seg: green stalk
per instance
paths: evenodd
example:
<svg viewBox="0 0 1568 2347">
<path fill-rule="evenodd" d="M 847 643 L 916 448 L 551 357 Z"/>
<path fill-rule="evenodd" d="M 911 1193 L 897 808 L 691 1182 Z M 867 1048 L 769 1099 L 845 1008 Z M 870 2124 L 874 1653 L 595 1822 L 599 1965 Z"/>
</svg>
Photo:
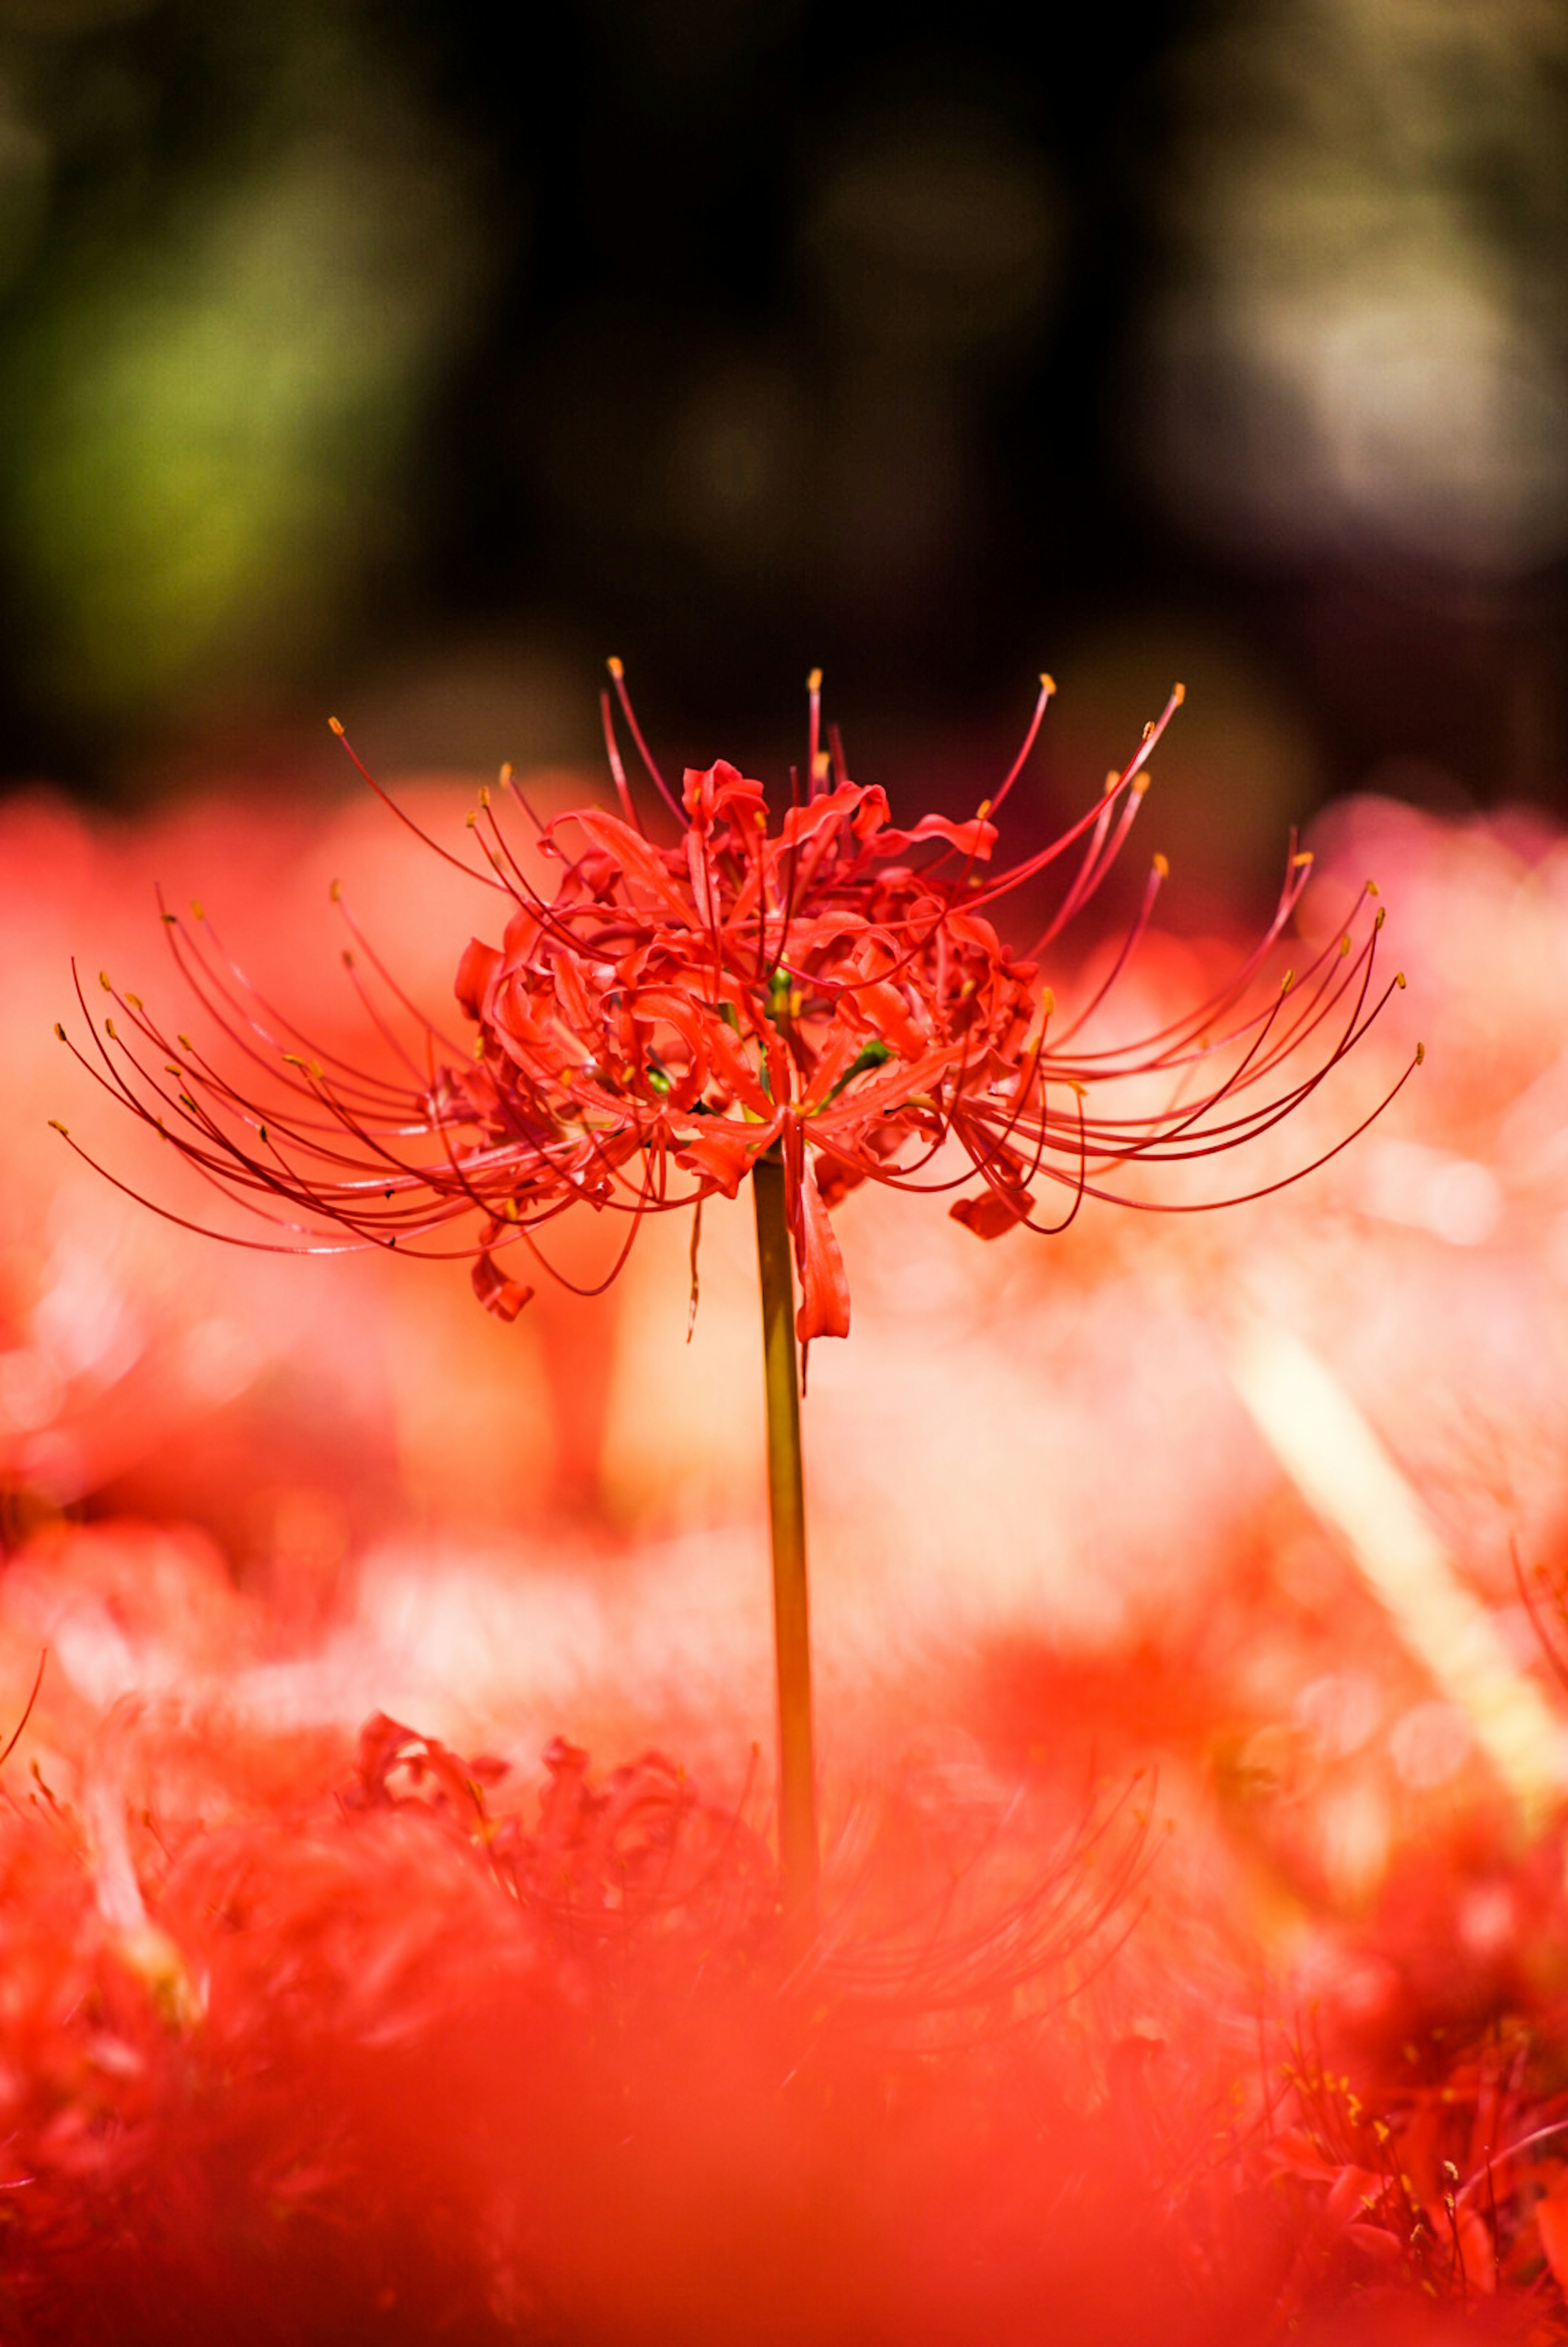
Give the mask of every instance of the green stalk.
<svg viewBox="0 0 1568 2347">
<path fill-rule="evenodd" d="M 771 1154 L 756 1163 L 753 1176 L 763 1327 L 779 1738 L 779 1840 L 783 1907 L 791 1939 L 799 1951 L 808 1946 L 815 1927 L 818 1856 L 803 1482 L 793 1276 L 782 1163 Z"/>
</svg>

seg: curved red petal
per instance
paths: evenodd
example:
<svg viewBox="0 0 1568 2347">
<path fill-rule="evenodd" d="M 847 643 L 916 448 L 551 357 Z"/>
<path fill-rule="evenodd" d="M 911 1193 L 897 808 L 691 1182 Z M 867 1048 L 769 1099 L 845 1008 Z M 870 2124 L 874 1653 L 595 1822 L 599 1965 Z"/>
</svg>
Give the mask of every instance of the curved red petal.
<svg viewBox="0 0 1568 2347">
<path fill-rule="evenodd" d="M 815 1165 L 808 1163 L 799 1185 L 800 1215 L 797 1234 L 797 1250 L 802 1293 L 796 1323 L 798 1338 L 804 1344 L 818 1337 L 847 1337 L 850 1321 L 850 1297 L 840 1247 L 828 1208 L 818 1185 Z"/>
</svg>

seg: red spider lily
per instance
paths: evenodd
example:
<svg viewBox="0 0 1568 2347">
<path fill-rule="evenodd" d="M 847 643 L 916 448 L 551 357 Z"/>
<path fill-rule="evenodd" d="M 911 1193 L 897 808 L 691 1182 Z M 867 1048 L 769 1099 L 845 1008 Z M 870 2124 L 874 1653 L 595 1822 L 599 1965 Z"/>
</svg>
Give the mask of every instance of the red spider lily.
<svg viewBox="0 0 1568 2347">
<path fill-rule="evenodd" d="M 839 745 L 820 750 L 820 676 L 810 678 L 809 785 L 775 821 L 761 785 L 725 762 L 686 771 L 677 800 L 647 751 L 616 661 L 614 687 L 675 836 L 661 844 L 634 804 L 605 694 L 605 738 L 622 814 L 590 805 L 541 825 L 504 773 L 559 881 L 546 896 L 507 839 L 488 792 L 470 822 L 485 863 L 473 874 L 507 903 L 499 945 L 473 938 L 458 965 L 455 997 L 475 1032 L 468 1051 L 420 1020 L 413 1043 L 366 994 L 395 1071 L 372 1074 L 311 1044 L 252 989 L 205 929 L 163 914 L 182 974 L 260 1085 L 226 1071 L 183 1035 L 170 1041 L 134 994 L 118 994 L 92 1071 L 212 1183 L 270 1225 L 241 1244 L 294 1250 L 369 1245 L 473 1257 L 475 1292 L 510 1320 L 533 1293 L 500 1260 L 573 1204 L 628 1216 L 624 1256 L 644 1215 L 730 1195 L 764 1156 L 780 1161 L 799 1287 L 799 1337 L 847 1334 L 850 1297 L 830 1212 L 860 1181 L 960 1196 L 950 1211 L 980 1236 L 1064 1227 L 1085 1195 L 1118 1197 L 1117 1175 L 1241 1148 L 1299 1106 L 1364 1032 L 1389 991 L 1373 992 L 1377 891 L 1363 890 L 1346 926 L 1301 973 L 1265 990 L 1259 975 L 1308 884 L 1310 856 L 1292 852 L 1274 916 L 1256 948 L 1210 998 L 1143 1040 L 1105 1050 L 1081 1040 L 1145 930 L 1166 866 L 1156 855 L 1122 950 L 1090 999 L 1059 1028 L 1039 958 L 1098 888 L 1125 845 L 1147 784 L 1146 761 L 1183 697 L 1181 686 L 1097 802 L 1048 847 L 995 872 L 996 814 L 1022 772 L 1054 686 L 1044 678 L 1023 747 L 998 791 L 966 822 L 934 815 L 897 829 L 882 789 L 850 781 Z M 1076 867 L 1044 934 L 1023 958 L 1001 938 L 991 917 L 999 900 L 1077 849 Z M 1039 1217 L 1035 1194 L 1048 1182 L 1068 1194 L 1056 1221 Z M 1120 1114 L 1101 1106 L 1112 1085 L 1135 1079 L 1136 1102 Z"/>
</svg>

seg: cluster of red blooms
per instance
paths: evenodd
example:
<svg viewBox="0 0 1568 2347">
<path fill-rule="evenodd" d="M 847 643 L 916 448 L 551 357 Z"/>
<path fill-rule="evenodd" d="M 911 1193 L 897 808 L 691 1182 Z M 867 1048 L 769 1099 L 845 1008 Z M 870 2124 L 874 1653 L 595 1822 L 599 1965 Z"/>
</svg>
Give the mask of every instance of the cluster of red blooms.
<svg viewBox="0 0 1568 2347">
<path fill-rule="evenodd" d="M 36 1795 L 0 1804 L 0 2111 L 5 2339 L 21 2346 L 181 2341 L 577 2342 L 863 2340 L 871 2347 L 1064 2335 L 1132 2346 L 1231 2347 L 1233 2290 L 1183 2274 L 1156 2158 L 1085 2105 L 1085 2065 L 1040 2018 L 1096 1967 L 1127 1877 L 1103 1836 L 1098 1868 L 1028 1801 L 986 1816 L 980 1850 L 956 1868 L 939 1805 L 907 1788 L 881 1836 L 861 1839 L 835 1937 L 795 1982 L 780 1977 L 775 1871 L 760 1838 L 656 1752 L 596 1779 L 578 1748 L 555 1741 L 535 1820 L 493 1788 L 505 1770 L 377 1716 L 365 1724 L 352 1772 L 297 1735 L 278 1743 L 218 1713 L 119 1709 L 78 1811 L 37 1772 Z M 97 1834 L 119 1845 L 136 1936 L 105 1893 Z M 1018 1979 L 977 1972 L 965 1941 L 1018 1964 Z M 1066 2200 L 1070 2227 L 1041 2218 Z"/>
<path fill-rule="evenodd" d="M 303 1248 L 358 1244 L 473 1256 L 475 1291 L 490 1309 L 511 1319 L 533 1292 L 498 1260 L 575 1203 L 628 1215 L 627 1246 L 643 1215 L 731 1194 L 767 1153 L 780 1158 L 801 1295 L 799 1337 L 847 1334 L 850 1294 L 829 1211 L 859 1183 L 962 1194 L 950 1211 L 980 1235 L 1063 1227 L 1085 1194 L 1115 1196 L 1118 1173 L 1228 1152 L 1261 1136 L 1311 1093 L 1376 1016 L 1374 889 L 1304 971 L 1265 991 L 1254 985 L 1308 883 L 1310 856 L 1293 852 L 1274 916 L 1255 949 L 1209 999 L 1136 1043 L 1086 1049 L 1082 1038 L 1142 937 L 1166 867 L 1156 855 L 1123 948 L 1087 1001 L 1061 1025 L 1038 958 L 1099 887 L 1122 850 L 1147 786 L 1147 759 L 1182 698 L 1181 686 L 1095 805 L 1051 845 L 997 872 L 995 817 L 1027 760 L 1054 685 L 1044 678 L 1024 743 L 1000 789 L 964 822 L 932 814 L 900 830 L 881 788 L 850 780 L 838 743 L 820 747 L 820 677 L 812 675 L 807 783 L 775 823 L 761 785 L 726 763 L 686 771 L 677 800 L 647 752 L 614 661 L 620 706 L 677 835 L 661 845 L 641 820 L 618 753 L 608 693 L 605 733 L 622 815 L 589 805 L 541 825 L 506 774 L 503 783 L 535 824 L 537 855 L 562 867 L 553 895 L 542 893 L 508 842 L 487 792 L 471 823 L 486 864 L 473 876 L 509 900 L 500 945 L 473 939 L 460 960 L 456 999 L 477 1030 L 470 1052 L 427 1027 L 412 1051 L 372 1010 L 402 1070 L 389 1081 L 314 1050 L 175 915 L 164 915 L 183 974 L 241 1054 L 273 1081 L 270 1098 L 251 1097 L 184 1037 L 169 1041 L 134 995 L 115 996 L 132 1032 L 108 1020 L 95 1072 L 219 1186 L 273 1225 L 255 1245 Z M 1076 849 L 1077 866 L 1043 936 L 1021 957 L 997 933 L 997 902 Z M 1100 1105 L 1108 1084 L 1137 1078 L 1137 1105 L 1119 1115 Z M 1067 1193 L 1064 1215 L 1042 1221 L 1035 1193 L 1046 1182 Z"/>
</svg>

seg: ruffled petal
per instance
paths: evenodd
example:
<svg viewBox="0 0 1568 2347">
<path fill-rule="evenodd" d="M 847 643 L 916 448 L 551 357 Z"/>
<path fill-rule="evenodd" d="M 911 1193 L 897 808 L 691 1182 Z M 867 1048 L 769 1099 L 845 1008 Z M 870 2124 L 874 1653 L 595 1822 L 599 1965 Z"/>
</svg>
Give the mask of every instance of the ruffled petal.
<svg viewBox="0 0 1568 2347">
<path fill-rule="evenodd" d="M 505 1322 L 512 1322 L 534 1296 L 534 1287 L 514 1281 L 497 1265 L 488 1253 L 482 1253 L 473 1261 L 471 1275 L 474 1293 L 485 1308 Z"/>
<path fill-rule="evenodd" d="M 500 952 L 477 938 L 471 938 L 461 958 L 454 982 L 454 992 L 457 1001 L 469 1017 L 477 1021 L 484 1016 L 493 980 L 503 961 Z"/>
</svg>

